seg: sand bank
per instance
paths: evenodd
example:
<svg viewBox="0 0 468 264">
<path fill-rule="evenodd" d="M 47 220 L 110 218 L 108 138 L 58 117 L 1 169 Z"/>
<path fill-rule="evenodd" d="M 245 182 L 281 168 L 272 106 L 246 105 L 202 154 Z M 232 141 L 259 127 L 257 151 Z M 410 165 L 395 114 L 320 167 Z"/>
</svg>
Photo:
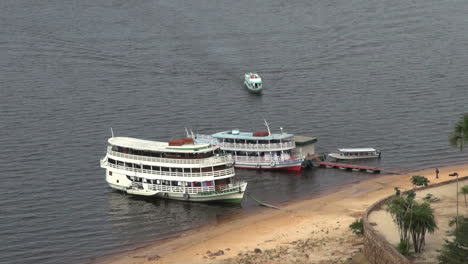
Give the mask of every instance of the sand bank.
<svg viewBox="0 0 468 264">
<path fill-rule="evenodd" d="M 414 175 L 422 175 L 428 177 L 431 183 L 435 183 L 452 179 L 448 174 L 456 171 L 461 175 L 468 175 L 468 165 L 458 165 L 444 168 L 440 168 L 439 180 L 435 178 L 434 168 L 398 175 L 376 175 L 374 179 L 368 180 L 355 184 L 341 187 L 332 193 L 282 206 L 281 210 L 267 209 L 255 214 L 213 226 L 205 227 L 183 233 L 178 237 L 134 250 L 115 255 L 99 260 L 100 264 L 141 263 L 281 263 L 342 263 L 362 249 L 362 242 L 360 238 L 351 233 L 348 227 L 356 218 L 361 216 L 367 207 L 376 201 L 394 193 L 393 187 L 398 187 L 403 190 L 411 188 L 410 178 Z"/>
</svg>

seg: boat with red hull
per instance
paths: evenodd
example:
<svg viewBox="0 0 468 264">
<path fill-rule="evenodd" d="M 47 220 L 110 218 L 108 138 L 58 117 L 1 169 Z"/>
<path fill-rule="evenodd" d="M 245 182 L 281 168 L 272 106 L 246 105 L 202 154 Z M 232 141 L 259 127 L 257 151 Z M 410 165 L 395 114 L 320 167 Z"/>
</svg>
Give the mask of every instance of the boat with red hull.
<svg viewBox="0 0 468 264">
<path fill-rule="evenodd" d="M 297 153 L 295 150 L 296 147 L 293 134 L 283 133 L 272 134 L 266 122 L 267 131 L 251 132 L 242 132 L 236 129 L 229 131 L 225 131 L 209 135 L 198 135 L 195 137 L 197 142 L 207 142 L 218 145 L 225 153 L 232 155 L 236 168 L 247 169 L 267 170 L 300 171 L 304 160 L 302 153 Z"/>
</svg>

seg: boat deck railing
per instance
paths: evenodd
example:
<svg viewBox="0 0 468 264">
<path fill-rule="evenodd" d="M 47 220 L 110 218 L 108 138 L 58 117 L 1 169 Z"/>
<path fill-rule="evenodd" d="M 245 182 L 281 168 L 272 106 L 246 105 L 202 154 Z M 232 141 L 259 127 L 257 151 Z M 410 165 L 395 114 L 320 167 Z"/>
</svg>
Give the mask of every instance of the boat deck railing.
<svg viewBox="0 0 468 264">
<path fill-rule="evenodd" d="M 235 158 L 234 158 L 236 162 L 240 162 L 259 163 L 268 163 L 273 161 L 279 164 L 284 163 L 290 163 L 301 162 L 304 160 L 303 159 L 296 156 L 291 156 L 290 158 L 274 157 L 249 157 L 239 156 L 235 156 Z"/>
<path fill-rule="evenodd" d="M 224 149 L 232 149 L 253 150 L 268 150 L 287 149 L 291 149 L 295 148 L 295 142 L 274 143 L 270 144 L 260 144 L 262 143 L 257 144 L 245 143 L 236 143 L 218 142 L 217 145 Z"/>
<path fill-rule="evenodd" d="M 186 159 L 164 158 L 152 157 L 136 155 L 131 154 L 127 154 L 111 150 L 109 146 L 107 152 L 111 156 L 129 159 L 142 161 L 146 161 L 158 163 L 183 164 L 212 164 L 225 163 L 232 162 L 232 158 L 228 155 L 222 156 L 215 156 L 207 158 L 201 159 Z"/>
<path fill-rule="evenodd" d="M 145 184 L 147 188 L 151 190 L 160 192 L 179 193 L 197 194 L 202 195 L 209 195 L 234 192 L 239 192 L 239 190 L 242 190 L 242 185 L 246 183 L 240 182 L 238 183 L 231 184 L 225 185 L 212 186 L 200 187 L 190 187 L 176 186 L 172 186 L 153 184 Z"/>
<path fill-rule="evenodd" d="M 235 173 L 234 168 L 230 168 L 216 171 L 208 172 L 201 172 L 197 173 L 191 172 L 171 172 L 155 170 L 142 169 L 138 168 L 133 168 L 110 163 L 104 160 L 101 160 L 101 167 L 108 167 L 123 170 L 129 172 L 134 172 L 141 173 L 150 174 L 158 176 L 177 177 L 216 177 L 227 176 L 232 175 L 233 177 Z"/>
</svg>

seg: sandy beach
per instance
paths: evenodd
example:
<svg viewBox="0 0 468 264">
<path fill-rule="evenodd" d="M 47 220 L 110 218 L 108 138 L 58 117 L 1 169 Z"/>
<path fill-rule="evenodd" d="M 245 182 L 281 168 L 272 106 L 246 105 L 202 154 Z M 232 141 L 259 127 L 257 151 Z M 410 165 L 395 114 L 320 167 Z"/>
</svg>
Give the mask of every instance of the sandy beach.
<svg viewBox="0 0 468 264">
<path fill-rule="evenodd" d="M 266 209 L 254 214 L 224 222 L 215 226 L 207 226 L 183 233 L 176 237 L 165 241 L 161 241 L 141 248 L 99 259 L 97 263 L 103 264 L 138 263 L 225 263 L 345 263 L 354 255 L 362 250 L 362 239 L 351 232 L 348 227 L 354 220 L 362 215 L 368 206 L 376 201 L 394 193 L 394 187 L 399 187 L 402 191 L 412 188 L 410 181 L 412 175 L 421 175 L 427 177 L 431 183 L 435 183 L 452 179 L 448 174 L 457 171 L 460 176 L 468 175 L 468 165 L 456 165 L 448 167 L 440 168 L 439 180 L 435 178 L 435 167 L 403 174 L 383 175 L 375 175 L 375 178 L 358 183 L 341 187 L 332 193 L 280 206 L 280 210 L 272 209 Z"/>
</svg>

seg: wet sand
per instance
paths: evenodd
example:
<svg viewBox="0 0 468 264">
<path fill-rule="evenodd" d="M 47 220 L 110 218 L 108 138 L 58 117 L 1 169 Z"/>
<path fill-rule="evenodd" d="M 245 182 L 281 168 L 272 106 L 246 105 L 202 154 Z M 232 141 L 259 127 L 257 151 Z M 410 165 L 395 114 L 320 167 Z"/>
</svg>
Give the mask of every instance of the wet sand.
<svg viewBox="0 0 468 264">
<path fill-rule="evenodd" d="M 156 243 L 137 249 L 114 255 L 98 260 L 99 264 L 142 263 L 286 263 L 344 263 L 352 256 L 362 250 L 362 243 L 361 238 L 353 234 L 348 227 L 354 220 L 362 215 L 368 206 L 376 201 L 394 193 L 394 187 L 399 187 L 402 191 L 412 188 L 410 181 L 411 176 L 420 175 L 428 177 L 431 183 L 435 183 L 452 179 L 448 174 L 457 171 L 460 176 L 468 174 L 468 164 L 440 168 L 439 180 L 435 178 L 435 169 L 431 168 L 398 175 L 376 175 L 375 178 L 358 183 L 341 187 L 334 192 L 280 206 L 281 210 L 271 209 L 266 209 L 254 214 L 232 220 L 213 226 L 208 226 L 182 233 L 177 237 Z"/>
</svg>

